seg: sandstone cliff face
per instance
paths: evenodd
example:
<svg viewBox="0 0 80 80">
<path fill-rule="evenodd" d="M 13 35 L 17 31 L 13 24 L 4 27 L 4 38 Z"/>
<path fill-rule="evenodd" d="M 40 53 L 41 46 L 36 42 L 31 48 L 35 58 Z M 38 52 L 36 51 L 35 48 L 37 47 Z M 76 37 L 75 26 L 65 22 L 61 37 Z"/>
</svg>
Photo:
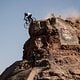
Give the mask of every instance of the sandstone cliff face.
<svg viewBox="0 0 80 80">
<path fill-rule="evenodd" d="M 23 59 L 20 61 L 18 61 L 13 64 L 4 71 L 0 77 L 0 80 L 80 80 L 80 24 L 79 20 L 74 22 L 71 22 L 71 20 L 64 20 L 60 18 L 52 17 L 49 18 L 45 20 L 34 21 L 30 24 L 29 29 L 30 38 L 25 42 L 23 49 Z"/>
</svg>

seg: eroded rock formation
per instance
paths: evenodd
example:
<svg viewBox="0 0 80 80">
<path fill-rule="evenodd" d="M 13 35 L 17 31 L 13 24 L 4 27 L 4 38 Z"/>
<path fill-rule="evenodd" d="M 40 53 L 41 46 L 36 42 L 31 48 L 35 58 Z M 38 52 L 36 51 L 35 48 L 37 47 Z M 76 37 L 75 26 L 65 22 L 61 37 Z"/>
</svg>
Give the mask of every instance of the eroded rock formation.
<svg viewBox="0 0 80 80">
<path fill-rule="evenodd" d="M 29 30 L 30 37 L 25 43 L 23 49 L 23 59 L 20 61 L 15 62 L 15 63 L 5 70 L 0 77 L 0 80 L 80 80 L 80 20 L 75 20 L 74 22 L 69 19 L 64 20 L 58 17 L 55 17 L 53 16 L 45 20 L 37 20 L 30 23 Z"/>
</svg>

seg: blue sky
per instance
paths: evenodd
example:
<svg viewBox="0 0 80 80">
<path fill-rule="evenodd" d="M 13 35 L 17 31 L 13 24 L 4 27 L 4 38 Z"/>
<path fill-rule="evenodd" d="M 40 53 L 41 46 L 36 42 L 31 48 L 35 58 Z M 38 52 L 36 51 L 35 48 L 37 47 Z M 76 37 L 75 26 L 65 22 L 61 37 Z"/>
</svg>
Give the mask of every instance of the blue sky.
<svg viewBox="0 0 80 80">
<path fill-rule="evenodd" d="M 24 16 L 24 12 L 31 12 L 33 15 L 33 17 L 37 17 L 35 18 L 40 19 L 44 17 L 48 14 L 52 12 L 54 12 L 54 14 L 62 15 L 60 14 L 65 15 L 65 14 L 67 15 L 68 13 L 73 14 L 73 12 L 80 12 L 80 0 L 0 0 L 0 73 L 5 70 L 5 68 L 12 64 L 13 63 L 18 60 L 21 60 L 22 59 L 23 51 L 23 45 L 25 41 L 29 38 L 28 31 L 24 29 L 24 22 L 23 18 Z"/>
</svg>

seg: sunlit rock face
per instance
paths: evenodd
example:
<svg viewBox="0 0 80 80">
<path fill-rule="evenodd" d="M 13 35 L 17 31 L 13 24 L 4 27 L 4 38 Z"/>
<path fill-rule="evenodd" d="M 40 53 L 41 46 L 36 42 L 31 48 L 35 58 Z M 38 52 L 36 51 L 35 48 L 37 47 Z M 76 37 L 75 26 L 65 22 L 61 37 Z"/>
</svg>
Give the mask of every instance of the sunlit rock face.
<svg viewBox="0 0 80 80">
<path fill-rule="evenodd" d="M 70 20 L 64 20 L 59 17 L 51 16 L 44 20 L 37 20 L 30 23 L 29 28 L 29 33 L 30 37 L 25 43 L 23 47 L 23 57 L 21 61 L 18 61 L 13 64 L 9 67 L 1 74 L 0 79 L 1 80 L 80 80 L 80 22 L 74 22 Z"/>
</svg>

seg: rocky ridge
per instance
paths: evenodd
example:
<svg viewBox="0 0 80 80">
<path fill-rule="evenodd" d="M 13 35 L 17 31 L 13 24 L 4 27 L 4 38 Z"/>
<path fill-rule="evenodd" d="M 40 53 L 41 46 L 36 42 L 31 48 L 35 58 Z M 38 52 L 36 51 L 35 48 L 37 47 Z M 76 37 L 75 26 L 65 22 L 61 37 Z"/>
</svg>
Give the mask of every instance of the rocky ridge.
<svg viewBox="0 0 80 80">
<path fill-rule="evenodd" d="M 17 61 L 5 70 L 0 76 L 0 80 L 80 80 L 80 20 L 78 20 L 72 21 L 71 19 L 67 19 L 65 20 L 58 17 L 52 16 L 45 20 L 37 20 L 30 23 L 29 28 L 29 33 L 30 37 L 25 43 L 23 47 L 23 59 L 21 61 Z"/>
</svg>

